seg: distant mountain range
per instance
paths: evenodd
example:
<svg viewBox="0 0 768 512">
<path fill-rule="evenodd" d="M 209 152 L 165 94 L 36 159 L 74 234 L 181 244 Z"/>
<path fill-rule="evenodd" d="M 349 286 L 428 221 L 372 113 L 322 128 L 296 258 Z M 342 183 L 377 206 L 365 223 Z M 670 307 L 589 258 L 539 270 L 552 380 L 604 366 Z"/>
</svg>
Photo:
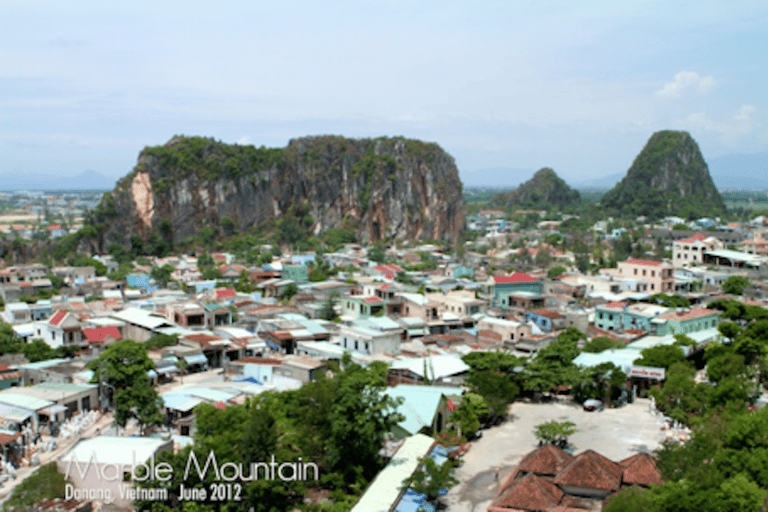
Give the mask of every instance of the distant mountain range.
<svg viewBox="0 0 768 512">
<path fill-rule="evenodd" d="M 96 190 L 109 190 L 113 188 L 117 180 L 109 177 L 96 171 L 88 169 L 75 176 L 32 174 L 19 174 L 0 176 L 0 189 L 5 190 L 18 190 L 22 189 L 37 190 L 87 190 L 91 189 Z"/>
</svg>

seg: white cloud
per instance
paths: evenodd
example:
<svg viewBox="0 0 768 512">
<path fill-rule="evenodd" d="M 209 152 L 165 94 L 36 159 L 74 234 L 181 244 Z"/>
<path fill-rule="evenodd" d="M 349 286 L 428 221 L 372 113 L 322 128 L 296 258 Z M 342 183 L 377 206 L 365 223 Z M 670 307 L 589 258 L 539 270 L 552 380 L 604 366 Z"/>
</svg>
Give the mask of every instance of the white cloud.
<svg viewBox="0 0 768 512">
<path fill-rule="evenodd" d="M 711 75 L 703 76 L 694 71 L 681 71 L 675 75 L 674 79 L 666 84 L 654 94 L 656 98 L 664 100 L 669 99 L 674 99 L 680 97 L 683 92 L 691 89 L 701 94 L 705 93 L 715 85 L 715 78 Z"/>
<path fill-rule="evenodd" d="M 241 136 L 236 142 L 236 144 L 241 145 L 251 145 L 253 144 L 251 140 L 250 136 L 246 135 Z"/>
<path fill-rule="evenodd" d="M 756 106 L 749 104 L 742 104 L 736 113 L 721 119 L 712 118 L 704 112 L 696 112 L 690 114 L 680 123 L 692 132 L 707 132 L 715 134 L 716 138 L 727 148 L 750 152 L 757 148 L 764 148 L 767 140 L 765 126 L 760 120 L 760 115 Z"/>
</svg>

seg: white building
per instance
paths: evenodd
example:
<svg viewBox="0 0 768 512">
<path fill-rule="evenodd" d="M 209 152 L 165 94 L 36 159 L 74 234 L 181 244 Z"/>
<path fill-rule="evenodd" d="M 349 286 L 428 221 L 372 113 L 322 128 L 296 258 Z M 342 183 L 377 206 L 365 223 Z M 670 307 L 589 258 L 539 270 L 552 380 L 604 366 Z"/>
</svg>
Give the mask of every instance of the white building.
<svg viewBox="0 0 768 512">
<path fill-rule="evenodd" d="M 673 267 L 680 268 L 702 264 L 704 252 L 725 249 L 724 243 L 714 237 L 706 237 L 700 233 L 696 233 L 689 238 L 678 240 L 673 243 Z"/>
<path fill-rule="evenodd" d="M 366 354 L 383 354 L 398 355 L 400 352 L 400 347 L 401 339 L 399 334 L 391 332 L 385 332 L 365 327 L 341 326 L 339 333 L 341 347 Z"/>
</svg>

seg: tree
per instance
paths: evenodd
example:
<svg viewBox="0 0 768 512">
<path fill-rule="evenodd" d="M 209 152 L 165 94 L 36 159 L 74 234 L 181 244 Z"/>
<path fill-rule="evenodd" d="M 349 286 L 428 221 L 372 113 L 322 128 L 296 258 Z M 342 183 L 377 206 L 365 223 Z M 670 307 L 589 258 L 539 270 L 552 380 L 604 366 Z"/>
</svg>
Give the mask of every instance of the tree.
<svg viewBox="0 0 768 512">
<path fill-rule="evenodd" d="M 481 418 L 486 418 L 490 410 L 482 396 L 469 392 L 463 395 L 460 403 L 453 412 L 451 419 L 458 424 L 460 433 L 467 437 L 471 437 L 480 427 Z"/>
<path fill-rule="evenodd" d="M 385 258 L 384 245 L 380 242 L 376 242 L 368 251 L 368 258 L 373 261 L 379 263 L 383 263 Z"/>
<path fill-rule="evenodd" d="M 564 266 L 560 265 L 556 265 L 548 269 L 547 274 L 548 279 L 553 279 L 561 275 L 566 272 L 566 268 Z"/>
<path fill-rule="evenodd" d="M 640 353 L 642 357 L 635 360 L 634 365 L 662 368 L 668 369 L 674 363 L 686 361 L 685 355 L 681 347 L 674 345 L 662 345 L 643 349 Z"/>
<path fill-rule="evenodd" d="M 357 472 L 369 479 L 379 470 L 378 455 L 384 436 L 403 418 L 394 410 L 397 403 L 392 397 L 385 395 L 387 367 L 385 363 L 373 362 L 367 369 L 353 362 L 349 354 L 345 353 L 341 362 L 342 371 L 334 377 L 339 381 L 333 404 L 328 412 L 331 428 L 330 437 L 328 441 L 328 457 L 329 465 L 341 474 L 346 475 L 352 483 Z"/>
<path fill-rule="evenodd" d="M 113 388 L 115 401 L 115 423 L 124 428 L 129 418 L 134 418 L 139 422 L 142 432 L 147 427 L 162 422 L 162 417 L 158 412 L 162 405 L 162 401 L 154 388 L 150 384 L 147 372 L 154 368 L 154 364 L 148 356 L 146 346 L 129 339 L 118 341 L 104 350 L 100 356 L 87 365 L 95 374 L 92 382 L 101 382 Z"/>
<path fill-rule="evenodd" d="M 732 275 L 725 280 L 722 285 L 722 289 L 724 293 L 735 295 L 742 295 L 745 288 L 751 286 L 750 281 L 746 278 L 742 276 L 736 275 Z"/>
<path fill-rule="evenodd" d="M 430 457 L 420 459 L 421 465 L 412 475 L 403 482 L 403 489 L 410 488 L 419 493 L 426 495 L 429 502 L 435 503 L 439 503 L 440 498 L 448 488 L 449 489 L 460 482 L 451 474 L 457 463 L 448 459 L 443 464 L 439 465 Z"/>
<path fill-rule="evenodd" d="M 575 424 L 570 421 L 558 422 L 553 420 L 549 422 L 543 423 L 535 426 L 534 430 L 534 434 L 536 438 L 547 443 L 553 444 L 562 439 L 566 439 L 578 431 Z"/>
<path fill-rule="evenodd" d="M 153 267 L 150 272 L 150 277 L 156 281 L 160 287 L 165 288 L 170 280 L 171 274 L 175 271 L 175 267 L 169 264 L 165 264 L 160 267 Z"/>
<path fill-rule="evenodd" d="M 614 349 L 623 348 L 626 346 L 624 342 L 604 336 L 596 337 L 585 343 L 582 349 L 583 352 L 594 353 L 599 353 L 609 349 Z"/>
<path fill-rule="evenodd" d="M 519 394 L 519 388 L 512 380 L 509 374 L 501 372 L 497 370 L 484 370 L 480 371 L 472 371 L 465 379 L 465 383 L 473 393 L 480 395 L 486 402 L 491 418 L 502 417 L 506 417 L 508 404 L 516 399 Z"/>
</svg>

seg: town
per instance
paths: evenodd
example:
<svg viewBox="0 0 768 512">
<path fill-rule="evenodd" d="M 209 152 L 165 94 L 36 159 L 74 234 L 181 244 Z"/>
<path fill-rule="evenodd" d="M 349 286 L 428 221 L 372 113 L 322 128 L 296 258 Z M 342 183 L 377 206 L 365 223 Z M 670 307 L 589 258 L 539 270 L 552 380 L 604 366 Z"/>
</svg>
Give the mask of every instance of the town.
<svg viewBox="0 0 768 512">
<path fill-rule="evenodd" d="M 721 451 L 744 444 L 766 450 L 765 439 L 728 439 L 716 452 L 691 454 L 691 467 L 676 470 L 674 456 L 695 438 L 708 443 L 719 431 L 699 430 L 703 418 L 737 426 L 764 424 L 765 391 L 768 254 L 768 217 L 739 220 L 666 218 L 656 221 L 604 218 L 585 225 L 586 215 L 553 211 L 468 208 L 466 231 L 457 243 L 401 241 L 357 243 L 353 232 L 334 231 L 312 243 L 254 243 L 237 239 L 195 241 L 195 252 L 182 253 L 135 243 L 131 249 L 112 244 L 107 254 L 45 253 L 31 257 L 24 244 L 53 244 L 74 234 L 97 204 L 92 193 L 62 201 L 54 194 L 6 193 L 8 216 L 27 214 L 26 223 L 8 222 L 4 230 L 15 240 L 0 271 L 0 296 L 3 302 L 0 368 L 0 439 L 3 449 L 0 495 L 10 505 L 28 482 L 66 477 L 70 495 L 95 498 L 59 502 L 40 494 L 36 510 L 121 510 L 216 505 L 214 501 L 244 502 L 244 510 L 271 510 L 466 510 L 511 511 L 632 510 L 626 502 L 696 493 L 664 482 L 677 471 L 695 475 L 698 456 L 743 468 L 721 482 L 727 499 L 730 486 L 742 485 L 744 499 L 761 496 L 748 462 Z M 189 479 L 187 460 L 196 462 L 198 478 Z M 742 409 L 742 413 L 719 417 L 723 408 Z"/>
</svg>

